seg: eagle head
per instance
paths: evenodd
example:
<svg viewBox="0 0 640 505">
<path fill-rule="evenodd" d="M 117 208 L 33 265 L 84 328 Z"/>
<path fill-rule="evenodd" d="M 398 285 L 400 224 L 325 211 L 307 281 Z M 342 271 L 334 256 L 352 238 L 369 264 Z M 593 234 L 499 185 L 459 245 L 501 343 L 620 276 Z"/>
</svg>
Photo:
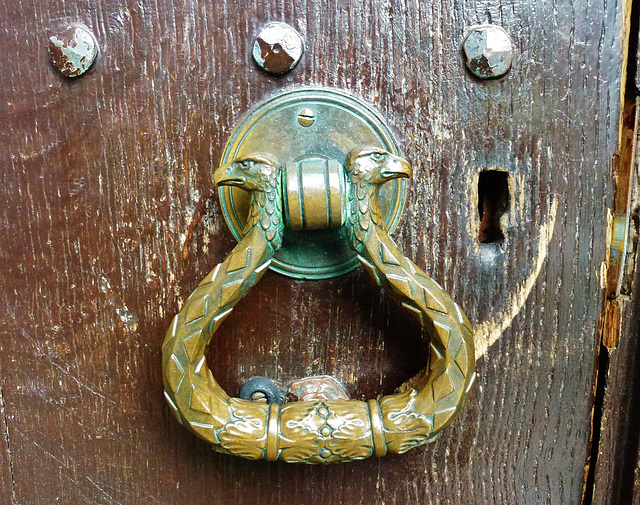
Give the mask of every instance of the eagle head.
<svg viewBox="0 0 640 505">
<path fill-rule="evenodd" d="M 250 192 L 269 192 L 277 187 L 279 181 L 280 167 L 276 160 L 265 154 L 249 154 L 251 155 L 242 156 L 232 162 L 217 169 L 214 174 L 214 183 L 218 186 L 235 186 Z"/>
<path fill-rule="evenodd" d="M 397 178 L 409 178 L 412 174 L 412 168 L 406 160 L 377 147 L 357 147 L 350 152 L 347 158 L 346 166 L 349 179 L 353 182 L 367 182 L 371 184 L 381 184 L 389 180 Z"/>
</svg>

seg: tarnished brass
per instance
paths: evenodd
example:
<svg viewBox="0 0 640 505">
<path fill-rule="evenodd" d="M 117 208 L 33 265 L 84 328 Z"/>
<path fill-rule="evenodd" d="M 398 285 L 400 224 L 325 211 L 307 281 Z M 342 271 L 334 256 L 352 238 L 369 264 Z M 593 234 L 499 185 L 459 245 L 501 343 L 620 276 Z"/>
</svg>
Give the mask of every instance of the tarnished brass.
<svg viewBox="0 0 640 505">
<path fill-rule="evenodd" d="M 267 154 L 243 155 L 215 172 L 215 184 L 240 188 L 250 193 L 250 202 L 242 239 L 225 260 L 209 273 L 185 303 L 168 330 L 163 347 L 163 373 L 166 398 L 179 422 L 212 445 L 215 450 L 248 458 L 313 463 L 343 462 L 391 452 L 402 453 L 413 447 L 434 440 L 455 417 L 465 402 L 475 374 L 474 344 L 471 326 L 460 308 L 441 287 L 405 256 L 388 235 L 388 213 L 381 208 L 380 193 L 384 183 L 412 175 L 407 161 L 378 146 L 351 148 L 344 164 L 347 203 L 344 233 L 348 245 L 374 280 L 390 292 L 419 320 L 431 338 L 431 350 L 427 367 L 416 377 L 399 388 L 400 392 L 367 402 L 347 399 L 300 401 L 280 405 L 229 397 L 216 382 L 206 363 L 205 354 L 212 336 L 237 303 L 257 282 L 269 266 L 282 243 L 285 230 L 282 203 L 282 166 Z"/>
<path fill-rule="evenodd" d="M 307 165 L 310 160 L 318 157 L 343 163 L 352 148 L 363 145 L 380 147 L 393 154 L 400 154 L 397 141 L 379 114 L 366 104 L 350 95 L 330 89 L 300 88 L 283 92 L 256 105 L 243 117 L 231 134 L 222 156 L 221 166 L 244 156 L 258 152 L 267 153 L 284 164 L 300 162 Z M 306 279 L 320 279 L 341 275 L 358 267 L 357 254 L 348 246 L 345 227 L 318 228 L 317 217 L 308 216 L 315 226 L 295 226 L 295 213 L 291 211 L 292 226 L 285 231 L 283 245 L 275 254 L 270 268 L 285 275 Z M 237 240 L 242 239 L 249 207 L 250 196 L 240 188 L 233 186 L 223 186 L 219 190 L 222 211 L 228 225 Z M 403 209 L 405 197 L 405 180 L 397 179 L 382 187 L 378 200 L 385 227 L 391 232 L 395 229 Z M 294 172 L 287 167 L 287 183 Z M 336 188 L 331 180 L 325 187 Z M 334 211 L 332 222 L 337 217 Z"/>
<path fill-rule="evenodd" d="M 346 197 L 344 171 L 341 164 L 336 161 L 317 156 L 312 156 L 286 164 L 284 188 L 284 203 L 285 221 L 288 227 L 294 230 L 313 230 L 339 227 L 343 225 L 346 211 Z"/>
<path fill-rule="evenodd" d="M 300 401 L 306 401 L 347 400 L 350 398 L 344 386 L 333 377 L 325 375 L 307 377 L 293 381 L 289 387 L 288 394 L 292 395 Z"/>
</svg>

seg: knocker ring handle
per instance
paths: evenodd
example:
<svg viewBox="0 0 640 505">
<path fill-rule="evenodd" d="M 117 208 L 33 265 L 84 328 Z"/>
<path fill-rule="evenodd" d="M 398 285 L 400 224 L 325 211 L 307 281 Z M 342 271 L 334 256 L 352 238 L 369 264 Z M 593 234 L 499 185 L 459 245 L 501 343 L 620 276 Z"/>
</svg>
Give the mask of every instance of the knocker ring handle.
<svg viewBox="0 0 640 505">
<path fill-rule="evenodd" d="M 326 205 L 317 202 L 317 183 L 296 185 L 288 175 L 296 168 L 286 164 L 286 170 L 269 154 L 244 155 L 217 170 L 214 177 L 216 185 L 240 187 L 251 194 L 249 214 L 242 239 L 225 260 L 206 276 L 173 320 L 163 345 L 163 374 L 166 399 L 179 422 L 212 445 L 215 450 L 248 458 L 313 463 L 343 462 L 405 451 L 434 439 L 452 421 L 464 404 L 473 381 L 475 360 L 472 329 L 462 310 L 438 284 L 407 258 L 388 235 L 378 200 L 379 190 L 389 180 L 411 177 L 412 169 L 406 160 L 378 147 L 357 147 L 350 152 L 344 164 L 320 158 L 305 161 L 307 171 L 322 165 L 328 184 Z M 278 405 L 229 397 L 218 384 L 206 364 L 205 354 L 212 336 L 234 307 L 261 278 L 281 245 L 285 226 L 304 226 L 303 222 L 322 222 L 327 215 L 325 225 L 345 226 L 349 242 L 362 265 L 378 285 L 389 291 L 422 325 L 431 338 L 428 366 L 402 392 L 367 401 L 349 400 L 301 401 Z M 314 202 L 298 220 L 296 202 L 304 206 L 305 201 Z"/>
</svg>

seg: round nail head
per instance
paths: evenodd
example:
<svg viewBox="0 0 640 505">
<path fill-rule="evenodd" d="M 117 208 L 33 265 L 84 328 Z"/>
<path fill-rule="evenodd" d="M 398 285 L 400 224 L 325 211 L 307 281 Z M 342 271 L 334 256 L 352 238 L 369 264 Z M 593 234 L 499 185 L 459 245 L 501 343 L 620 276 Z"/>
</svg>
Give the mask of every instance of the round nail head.
<svg viewBox="0 0 640 505">
<path fill-rule="evenodd" d="M 302 38 L 298 32 L 286 23 L 276 22 L 271 22 L 264 26 L 256 38 L 253 48 L 253 57 L 259 67 L 270 73 L 277 75 L 283 74 L 293 69 L 298 63 L 303 53 L 304 47 Z"/>
<path fill-rule="evenodd" d="M 98 45 L 92 33 L 86 28 L 82 26 L 68 26 L 49 38 L 49 45 L 48 50 L 50 60 L 53 66 L 59 70 L 61 74 L 67 77 L 77 77 L 83 75 L 91 66 L 94 62 L 98 53 Z"/>
<path fill-rule="evenodd" d="M 463 43 L 463 48 L 466 58 L 467 68 L 476 76 L 482 79 L 489 79 L 503 76 L 510 69 L 513 59 L 513 47 L 511 39 L 503 28 L 493 25 L 482 25 L 471 28 Z"/>
</svg>

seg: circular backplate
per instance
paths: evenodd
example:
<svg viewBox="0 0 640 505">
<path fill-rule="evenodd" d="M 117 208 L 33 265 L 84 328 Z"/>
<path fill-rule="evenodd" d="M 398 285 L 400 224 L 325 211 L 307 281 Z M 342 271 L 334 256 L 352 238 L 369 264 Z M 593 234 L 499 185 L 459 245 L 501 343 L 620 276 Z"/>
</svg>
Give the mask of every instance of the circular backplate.
<svg viewBox="0 0 640 505">
<path fill-rule="evenodd" d="M 356 146 L 370 146 L 381 147 L 391 153 L 399 155 L 398 143 L 379 115 L 367 105 L 355 98 L 344 93 L 328 89 L 302 88 L 285 92 L 259 103 L 247 113 L 232 133 L 223 153 L 221 166 L 250 153 L 267 153 L 273 155 L 283 167 L 288 162 L 307 156 L 324 156 L 344 164 L 349 151 Z M 306 279 L 320 279 L 338 276 L 356 268 L 359 263 L 346 238 L 346 232 L 344 228 L 296 231 L 286 228 L 281 249 L 276 254 L 270 268 L 287 276 Z M 224 186 L 218 189 L 225 221 L 238 241 L 242 238 L 250 200 L 248 193 L 238 188 Z M 395 179 L 380 188 L 379 202 L 389 233 L 396 227 L 403 209 L 405 197 L 405 179 Z"/>
</svg>

